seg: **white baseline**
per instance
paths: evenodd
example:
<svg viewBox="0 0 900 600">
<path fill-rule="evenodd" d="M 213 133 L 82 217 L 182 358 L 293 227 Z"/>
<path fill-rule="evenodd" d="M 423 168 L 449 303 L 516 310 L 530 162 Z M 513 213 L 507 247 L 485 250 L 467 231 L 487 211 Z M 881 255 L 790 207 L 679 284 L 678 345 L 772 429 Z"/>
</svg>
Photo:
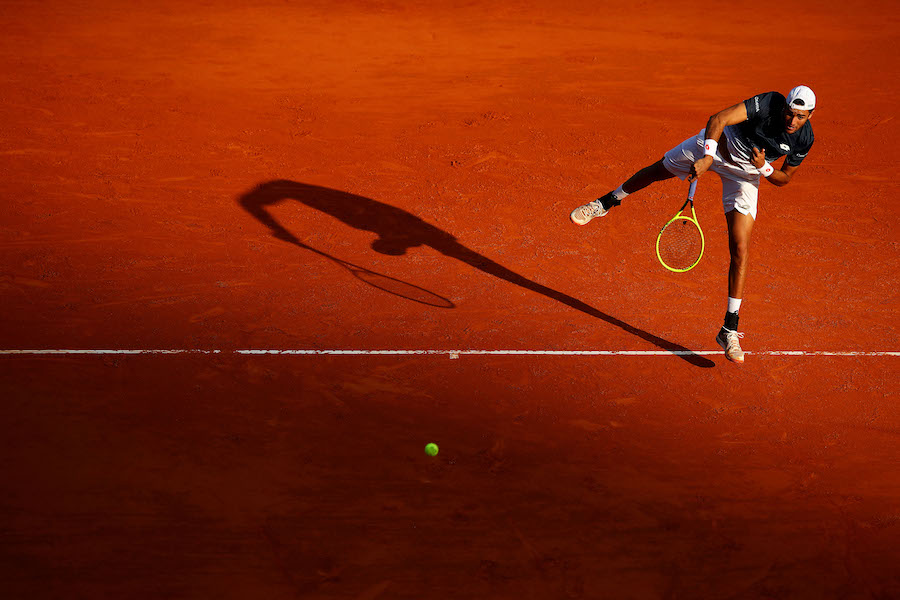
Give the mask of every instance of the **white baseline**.
<svg viewBox="0 0 900 600">
<path fill-rule="evenodd" d="M 659 356 L 723 355 L 724 351 L 652 350 L 433 350 L 407 350 L 393 349 L 375 350 L 353 349 L 233 349 L 229 350 L 213 349 L 6 349 L 0 351 L 0 355 L 166 355 L 193 354 L 246 355 L 290 355 L 313 356 L 325 355 L 370 356 L 446 355 L 453 359 L 462 356 Z M 848 357 L 873 357 L 900 356 L 900 351 L 823 351 L 778 350 L 774 351 L 745 351 L 745 354 L 764 356 L 825 356 Z"/>
</svg>

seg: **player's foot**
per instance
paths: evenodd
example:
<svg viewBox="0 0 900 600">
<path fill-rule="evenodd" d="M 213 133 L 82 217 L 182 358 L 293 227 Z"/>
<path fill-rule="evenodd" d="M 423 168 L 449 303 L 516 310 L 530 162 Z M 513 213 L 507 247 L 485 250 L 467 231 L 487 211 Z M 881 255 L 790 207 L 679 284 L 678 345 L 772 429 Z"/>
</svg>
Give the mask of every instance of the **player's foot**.
<svg viewBox="0 0 900 600">
<path fill-rule="evenodd" d="M 577 208 L 570 214 L 570 218 L 575 224 L 582 225 L 586 224 L 595 218 L 605 216 L 611 207 L 621 203 L 610 193 L 604 196 Z"/>
<path fill-rule="evenodd" d="M 725 355 L 727 359 L 733 362 L 740 363 L 744 363 L 744 353 L 740 346 L 739 339 L 743 337 L 743 333 L 727 329 L 722 327 L 716 337 L 717 342 L 725 351 Z"/>
</svg>

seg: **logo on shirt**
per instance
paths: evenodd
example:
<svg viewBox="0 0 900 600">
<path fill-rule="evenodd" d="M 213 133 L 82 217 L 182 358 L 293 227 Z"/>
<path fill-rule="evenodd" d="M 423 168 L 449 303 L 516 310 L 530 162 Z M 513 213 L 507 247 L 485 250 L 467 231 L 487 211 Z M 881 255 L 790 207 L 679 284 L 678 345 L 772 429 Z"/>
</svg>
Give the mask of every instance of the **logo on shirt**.
<svg viewBox="0 0 900 600">
<path fill-rule="evenodd" d="M 785 152 L 789 152 L 791 149 L 789 145 L 782 143 L 780 145 L 780 149 L 784 151 Z"/>
<path fill-rule="evenodd" d="M 754 98 L 755 106 L 756 111 L 759 112 L 760 108 L 759 100 L 759 96 L 755 96 Z"/>
</svg>

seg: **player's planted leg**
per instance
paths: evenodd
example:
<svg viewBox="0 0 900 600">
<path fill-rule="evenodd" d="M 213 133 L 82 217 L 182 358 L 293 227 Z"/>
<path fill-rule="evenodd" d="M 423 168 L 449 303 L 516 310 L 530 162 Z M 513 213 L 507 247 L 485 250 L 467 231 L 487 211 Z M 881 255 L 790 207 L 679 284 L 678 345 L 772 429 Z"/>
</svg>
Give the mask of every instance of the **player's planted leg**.
<svg viewBox="0 0 900 600">
<path fill-rule="evenodd" d="M 749 260 L 749 246 L 754 219 L 749 215 L 743 214 L 736 210 L 732 210 L 725 215 L 728 228 L 730 257 L 731 256 L 728 281 L 729 307 L 724 323 L 716 338 L 717 343 L 725 350 L 725 355 L 728 360 L 739 363 L 744 362 L 744 354 L 739 341 L 744 335 L 738 332 L 738 310 L 742 296 Z"/>
</svg>

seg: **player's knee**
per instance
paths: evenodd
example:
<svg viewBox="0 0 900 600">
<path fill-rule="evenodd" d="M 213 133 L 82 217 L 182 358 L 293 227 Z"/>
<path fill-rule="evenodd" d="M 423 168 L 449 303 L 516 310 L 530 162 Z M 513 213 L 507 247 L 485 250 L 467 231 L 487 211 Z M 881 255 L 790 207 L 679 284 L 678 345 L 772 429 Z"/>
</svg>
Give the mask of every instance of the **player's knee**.
<svg viewBox="0 0 900 600">
<path fill-rule="evenodd" d="M 743 264 L 747 262 L 749 257 L 749 239 L 738 239 L 732 238 L 730 241 L 730 252 L 732 260 L 738 263 Z"/>
</svg>

